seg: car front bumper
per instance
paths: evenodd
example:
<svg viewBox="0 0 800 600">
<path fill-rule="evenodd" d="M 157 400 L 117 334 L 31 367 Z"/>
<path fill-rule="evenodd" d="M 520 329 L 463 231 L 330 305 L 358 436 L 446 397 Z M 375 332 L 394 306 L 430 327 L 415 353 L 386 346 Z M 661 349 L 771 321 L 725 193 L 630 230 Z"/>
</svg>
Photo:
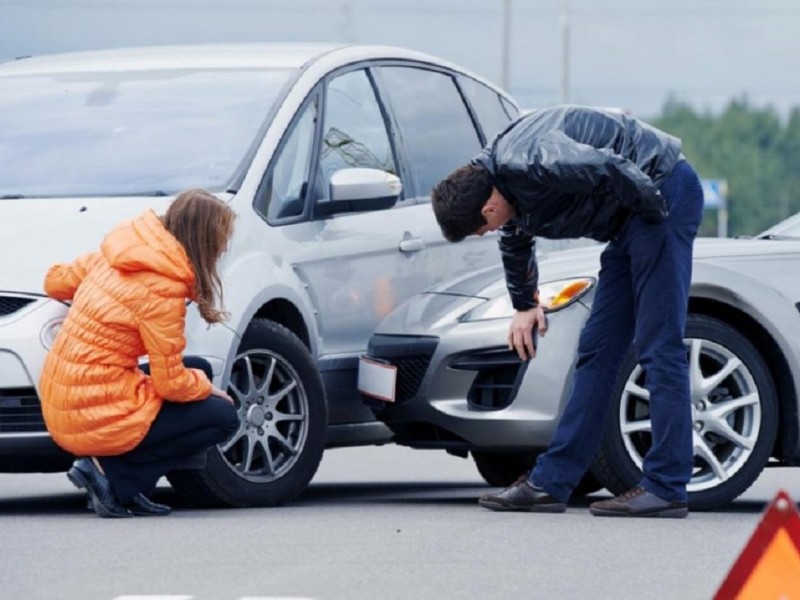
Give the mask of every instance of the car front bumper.
<svg viewBox="0 0 800 600">
<path fill-rule="evenodd" d="M 401 318 L 384 322 L 370 341 L 367 356 L 398 366 L 396 403 L 389 403 L 372 399 L 366 400 L 377 416 L 395 432 L 395 442 L 416 447 L 510 452 L 547 446 L 563 408 L 569 386 L 565 384 L 572 372 L 580 330 L 588 314 L 588 309 L 579 302 L 548 316 L 550 329 L 538 345 L 537 357 L 525 363 L 506 348 L 509 319 L 468 322 L 447 322 L 437 327 L 421 319 L 416 324 L 409 320 L 409 314 L 425 315 L 424 306 L 410 307 Z"/>
<path fill-rule="evenodd" d="M 0 315 L 0 472 L 57 471 L 65 470 L 74 458 L 59 448 L 51 439 L 44 424 L 37 388 L 38 381 L 48 350 L 46 335 L 48 328 L 57 326 L 66 314 L 67 307 L 60 302 L 34 295 L 3 295 L 3 309 Z"/>
</svg>

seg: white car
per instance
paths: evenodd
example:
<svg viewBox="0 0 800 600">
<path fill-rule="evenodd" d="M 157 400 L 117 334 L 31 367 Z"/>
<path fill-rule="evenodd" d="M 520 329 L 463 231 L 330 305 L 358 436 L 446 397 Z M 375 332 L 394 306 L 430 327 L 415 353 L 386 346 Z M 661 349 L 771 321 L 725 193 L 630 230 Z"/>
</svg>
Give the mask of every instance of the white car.
<svg viewBox="0 0 800 600">
<path fill-rule="evenodd" d="M 324 447 L 384 443 L 393 435 L 362 402 L 355 385 L 358 361 L 376 324 L 408 297 L 453 277 L 499 262 L 495 240 L 489 236 L 454 245 L 444 242 L 428 202 L 432 184 L 477 153 L 487 140 L 519 113 L 513 100 L 488 82 L 456 66 L 424 54 L 396 47 L 261 45 L 144 48 L 27 58 L 0 64 L 0 471 L 54 471 L 67 469 L 73 458 L 57 448 L 45 431 L 36 390 L 43 360 L 69 307 L 44 296 L 42 288 L 46 268 L 97 248 L 104 234 L 117 223 L 151 208 L 162 212 L 177 192 L 190 187 L 206 188 L 231 204 L 238 216 L 234 237 L 221 266 L 225 304 L 232 317 L 225 325 L 209 327 L 190 309 L 187 325 L 188 353 L 210 360 L 216 385 L 228 388 L 237 401 L 242 427 L 227 443 L 209 453 L 205 468 L 171 473 L 169 481 L 195 503 L 270 505 L 289 501 L 306 487 L 318 467 Z"/>
</svg>

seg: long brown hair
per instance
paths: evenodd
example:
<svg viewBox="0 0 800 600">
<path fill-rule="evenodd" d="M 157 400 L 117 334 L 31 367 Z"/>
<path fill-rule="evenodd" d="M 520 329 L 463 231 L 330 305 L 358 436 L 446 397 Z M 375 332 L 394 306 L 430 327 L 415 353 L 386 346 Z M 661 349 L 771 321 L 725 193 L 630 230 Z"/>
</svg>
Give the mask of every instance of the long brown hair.
<svg viewBox="0 0 800 600">
<path fill-rule="evenodd" d="M 217 263 L 232 234 L 235 214 L 228 205 L 205 190 L 199 189 L 190 189 L 180 193 L 172 203 L 161 219 L 165 227 L 183 246 L 195 272 L 194 297 L 200 314 L 207 323 L 212 324 L 224 321 L 229 315 L 222 310 L 223 296 L 222 286 L 217 269 Z"/>
</svg>

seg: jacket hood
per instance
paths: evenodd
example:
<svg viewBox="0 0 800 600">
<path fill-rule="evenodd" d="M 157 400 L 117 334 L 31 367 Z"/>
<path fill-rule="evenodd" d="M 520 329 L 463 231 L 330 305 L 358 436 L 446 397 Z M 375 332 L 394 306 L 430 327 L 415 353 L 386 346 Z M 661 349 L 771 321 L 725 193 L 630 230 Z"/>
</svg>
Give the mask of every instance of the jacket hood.
<svg viewBox="0 0 800 600">
<path fill-rule="evenodd" d="M 183 283 L 191 290 L 195 280 L 194 271 L 183 247 L 174 236 L 167 231 L 160 219 L 153 210 L 147 210 L 137 218 L 120 224 L 107 235 L 101 245 L 101 251 L 112 267 L 124 272 L 139 272 L 144 271 L 157 273 L 175 281 Z"/>
</svg>

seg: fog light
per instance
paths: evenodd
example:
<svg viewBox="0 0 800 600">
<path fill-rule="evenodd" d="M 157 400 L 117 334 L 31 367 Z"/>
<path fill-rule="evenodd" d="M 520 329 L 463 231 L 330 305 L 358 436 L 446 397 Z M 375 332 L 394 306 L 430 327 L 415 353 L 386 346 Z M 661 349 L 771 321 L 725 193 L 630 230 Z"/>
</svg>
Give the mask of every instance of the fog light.
<svg viewBox="0 0 800 600">
<path fill-rule="evenodd" d="M 54 343 L 64 321 L 63 317 L 49 321 L 42 329 L 40 335 L 40 340 L 46 350 L 50 350 Z"/>
</svg>

